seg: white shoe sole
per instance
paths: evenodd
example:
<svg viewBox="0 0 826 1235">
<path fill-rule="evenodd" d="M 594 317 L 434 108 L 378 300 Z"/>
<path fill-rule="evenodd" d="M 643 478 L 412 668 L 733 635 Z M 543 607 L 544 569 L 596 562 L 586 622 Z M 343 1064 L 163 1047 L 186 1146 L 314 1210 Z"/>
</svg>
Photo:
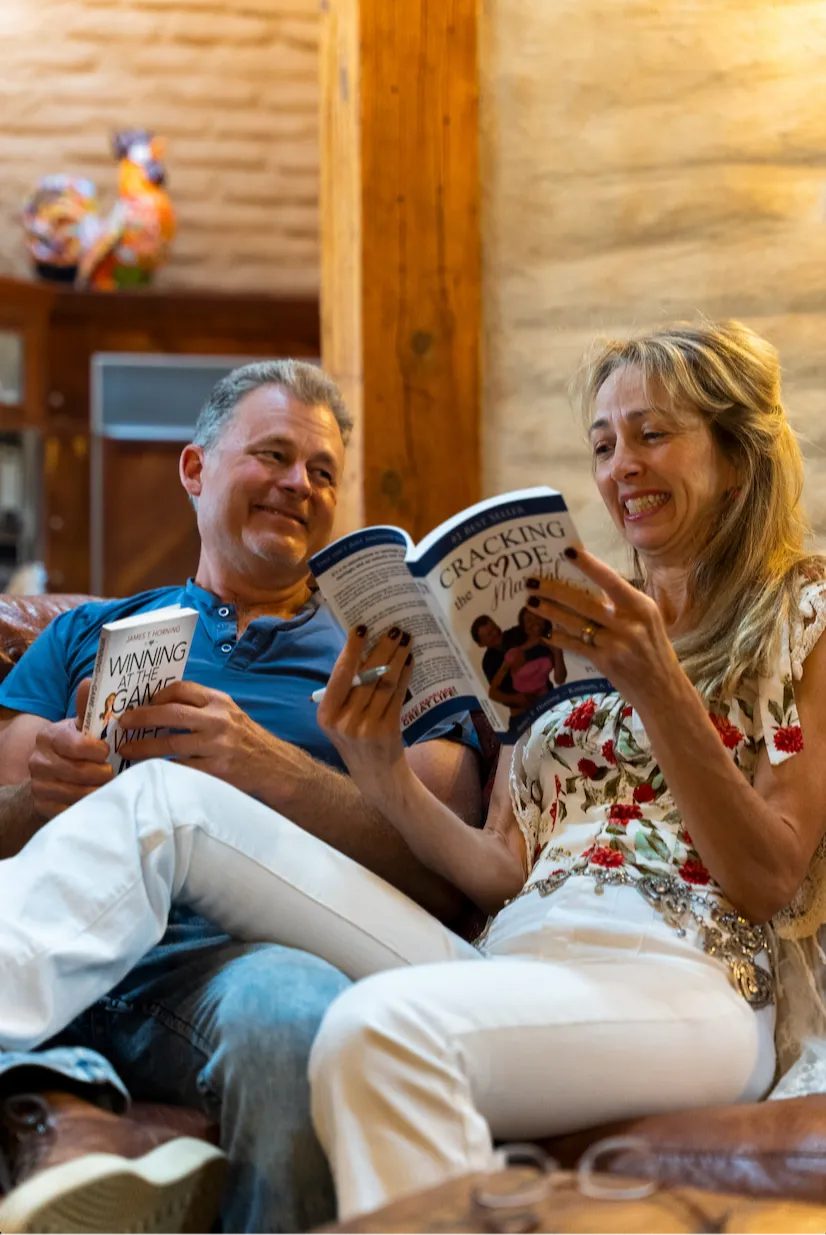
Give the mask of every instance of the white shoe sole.
<svg viewBox="0 0 826 1235">
<path fill-rule="evenodd" d="M 15 1232 L 73 1232 L 84 1233 L 127 1232 L 209 1232 L 220 1202 L 226 1171 L 224 1153 L 205 1141 L 182 1137 L 169 1141 L 134 1161 L 116 1155 L 93 1153 L 39 1172 L 0 1202 L 0 1231 L 5 1235 Z"/>
</svg>

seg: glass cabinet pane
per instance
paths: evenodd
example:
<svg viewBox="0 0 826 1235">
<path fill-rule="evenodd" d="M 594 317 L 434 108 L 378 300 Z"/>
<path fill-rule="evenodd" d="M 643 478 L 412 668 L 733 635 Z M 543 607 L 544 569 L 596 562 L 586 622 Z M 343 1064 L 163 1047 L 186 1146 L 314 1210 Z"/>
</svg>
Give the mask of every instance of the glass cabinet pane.
<svg viewBox="0 0 826 1235">
<path fill-rule="evenodd" d="M 22 405 L 24 396 L 23 383 L 23 339 L 18 333 L 6 330 L 0 330 L 0 405 Z"/>
</svg>

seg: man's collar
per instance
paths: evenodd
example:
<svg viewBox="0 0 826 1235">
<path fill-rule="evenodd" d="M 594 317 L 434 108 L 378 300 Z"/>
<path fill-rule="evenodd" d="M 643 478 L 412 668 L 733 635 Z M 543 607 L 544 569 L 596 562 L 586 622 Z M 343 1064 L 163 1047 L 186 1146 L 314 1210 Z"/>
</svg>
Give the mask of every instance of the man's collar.
<svg viewBox="0 0 826 1235">
<path fill-rule="evenodd" d="M 194 578 L 188 578 L 185 590 L 191 603 L 204 618 L 213 618 L 217 621 L 236 621 L 237 617 L 236 606 L 231 602 L 223 601 L 220 597 L 197 584 Z M 288 618 L 270 617 L 264 616 L 252 620 L 271 622 L 286 626 L 293 624 L 300 625 L 314 615 L 322 603 L 322 597 L 313 580 L 309 580 L 311 590 L 308 599 L 297 613 Z"/>
</svg>

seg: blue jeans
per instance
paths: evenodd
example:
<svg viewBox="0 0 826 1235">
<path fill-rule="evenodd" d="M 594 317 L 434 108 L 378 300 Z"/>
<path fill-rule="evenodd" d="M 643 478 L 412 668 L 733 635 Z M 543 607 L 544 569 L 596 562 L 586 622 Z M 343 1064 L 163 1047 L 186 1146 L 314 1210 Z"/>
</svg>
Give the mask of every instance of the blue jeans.
<svg viewBox="0 0 826 1235">
<path fill-rule="evenodd" d="M 111 994 L 83 1014 L 53 1044 L 93 1047 L 112 1064 L 134 1099 L 197 1106 L 221 1122 L 221 1144 L 230 1160 L 230 1183 L 221 1223 L 225 1231 L 302 1231 L 334 1218 L 334 1195 L 327 1164 L 310 1123 L 307 1065 L 310 1048 L 327 1007 L 350 983 L 338 970 L 309 954 L 272 944 L 238 944 L 186 910 L 174 910 L 166 936 Z"/>
</svg>

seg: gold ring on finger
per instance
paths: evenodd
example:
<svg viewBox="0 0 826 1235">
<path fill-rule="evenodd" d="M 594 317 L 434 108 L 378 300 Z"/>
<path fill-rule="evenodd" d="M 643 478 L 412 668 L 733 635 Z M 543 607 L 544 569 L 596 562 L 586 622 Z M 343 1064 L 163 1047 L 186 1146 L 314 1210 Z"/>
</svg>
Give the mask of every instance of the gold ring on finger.
<svg viewBox="0 0 826 1235">
<path fill-rule="evenodd" d="M 581 642 L 587 646 L 594 646 L 597 626 L 591 623 L 587 623 L 581 628 L 580 637 Z"/>
</svg>

